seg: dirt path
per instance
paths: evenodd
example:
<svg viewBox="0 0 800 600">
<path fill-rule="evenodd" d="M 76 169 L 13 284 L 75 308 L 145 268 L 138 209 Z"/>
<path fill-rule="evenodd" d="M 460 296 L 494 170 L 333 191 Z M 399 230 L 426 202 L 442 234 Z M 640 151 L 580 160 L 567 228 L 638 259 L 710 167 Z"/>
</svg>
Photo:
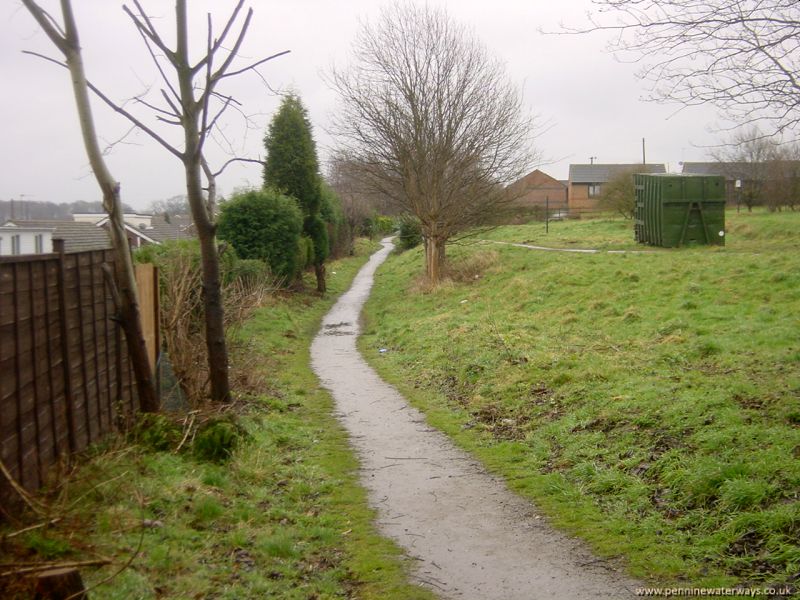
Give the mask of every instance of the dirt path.
<svg viewBox="0 0 800 600">
<path fill-rule="evenodd" d="M 489 240 L 481 240 L 485 243 L 490 243 L 504 245 L 541 251 L 569 253 L 590 254 L 598 254 L 602 253 L 611 254 L 656 254 L 660 252 L 652 250 L 607 250 L 576 248 L 563 248 L 549 247 L 519 243 Z"/>
<path fill-rule="evenodd" d="M 378 510 L 380 532 L 396 541 L 415 560 L 413 577 L 445 599 L 505 600 L 631 598 L 638 584 L 615 571 L 606 563 L 591 555 L 581 543 L 553 530 L 538 515 L 535 507 L 508 491 L 503 482 L 486 473 L 476 461 L 455 447 L 446 436 L 426 425 L 425 418 L 367 365 L 356 349 L 359 313 L 372 287 L 373 274 L 391 250 L 391 242 L 384 240 L 382 249 L 361 270 L 350 289 L 329 312 L 312 346 L 312 366 L 323 384 L 335 397 L 340 418 L 348 430 L 361 462 L 363 483 L 369 491 L 371 504 Z"/>
</svg>

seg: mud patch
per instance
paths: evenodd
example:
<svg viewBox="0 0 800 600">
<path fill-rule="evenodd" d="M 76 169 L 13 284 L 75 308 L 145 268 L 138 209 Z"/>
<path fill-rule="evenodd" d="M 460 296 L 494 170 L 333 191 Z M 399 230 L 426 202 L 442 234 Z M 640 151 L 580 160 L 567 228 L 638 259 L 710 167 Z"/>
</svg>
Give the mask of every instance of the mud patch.
<svg viewBox="0 0 800 600">
<path fill-rule="evenodd" d="M 324 324 L 322 333 L 323 335 L 344 336 L 350 336 L 355 335 L 356 331 L 353 327 L 351 322 L 340 322 L 338 323 Z"/>
</svg>

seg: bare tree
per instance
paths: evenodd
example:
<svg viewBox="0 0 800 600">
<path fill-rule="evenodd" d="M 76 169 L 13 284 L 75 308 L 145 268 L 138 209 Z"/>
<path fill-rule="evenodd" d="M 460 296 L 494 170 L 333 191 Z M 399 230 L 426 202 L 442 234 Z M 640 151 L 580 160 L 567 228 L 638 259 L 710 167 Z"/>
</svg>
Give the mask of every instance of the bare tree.
<svg viewBox="0 0 800 600">
<path fill-rule="evenodd" d="M 139 103 L 154 111 L 160 121 L 180 127 L 183 132 L 183 148 L 178 149 L 119 105 L 106 101 L 118 112 L 123 114 L 182 162 L 184 168 L 187 198 L 200 243 L 203 272 L 203 294 L 205 333 L 212 401 L 229 402 L 228 356 L 225 334 L 219 263 L 215 238 L 216 177 L 222 170 L 214 172 L 205 160 L 204 147 L 221 115 L 229 108 L 240 104 L 232 97 L 216 90 L 224 79 L 250 71 L 284 52 L 264 58 L 240 68 L 234 68 L 233 63 L 245 38 L 253 13 L 249 8 L 235 34 L 229 39 L 245 0 L 239 0 L 218 37 L 214 37 L 211 15 L 208 19 L 205 53 L 196 63 L 190 59 L 186 0 L 175 0 L 176 45 L 174 49 L 170 48 L 156 29 L 138 0 L 133 0 L 134 9 L 123 7 L 140 34 L 166 86 L 160 90 L 164 105 L 159 107 L 140 98 Z M 168 76 L 164 66 L 171 70 L 172 76 Z"/>
<path fill-rule="evenodd" d="M 502 184 L 518 179 L 530 162 L 528 146 L 532 121 L 523 114 L 520 95 L 509 80 L 501 63 L 490 58 L 485 49 L 468 30 L 450 20 L 444 10 L 395 4 L 384 10 L 376 23 L 363 25 L 354 44 L 354 62 L 348 70 L 334 70 L 329 81 L 342 98 L 342 108 L 333 128 L 343 142 L 345 152 L 362 167 L 361 174 L 374 190 L 383 194 L 420 219 L 425 240 L 427 276 L 432 283 L 438 283 L 446 244 L 454 235 L 482 222 L 499 204 L 509 201 Z"/>
<path fill-rule="evenodd" d="M 365 178 L 361 172 L 362 168 L 358 163 L 337 151 L 329 161 L 326 180 L 340 199 L 345 220 L 352 238 L 361 234 L 363 226 L 377 214 L 384 215 L 395 215 L 398 211 L 397 205 L 391 202 L 391 199 L 377 192 L 365 182 Z"/>
<path fill-rule="evenodd" d="M 789 144 L 775 147 L 773 158 L 767 170 L 767 204 L 770 211 L 780 210 L 785 207 L 794 211 L 800 204 L 800 144 Z"/>
<path fill-rule="evenodd" d="M 686 105 L 713 104 L 727 117 L 740 124 L 761 121 L 770 134 L 793 130 L 800 120 L 800 6 L 795 0 L 593 0 L 599 11 L 590 14 L 591 26 L 582 29 L 568 28 L 567 32 L 611 31 L 616 35 L 610 47 L 622 60 L 643 61 L 641 76 L 651 84 L 652 99 L 673 101 Z"/>
<path fill-rule="evenodd" d="M 752 127 L 735 133 L 721 146 L 710 154 L 719 162 L 722 173 L 728 181 L 734 181 L 734 192 L 737 205 L 744 204 L 750 212 L 753 207 L 764 203 L 768 177 L 771 169 L 771 163 L 774 159 L 777 145 L 772 139 L 765 137 L 757 127 Z"/>
<path fill-rule="evenodd" d="M 110 231 L 115 257 L 115 271 L 112 278 L 114 296 L 117 304 L 118 320 L 125 332 L 127 346 L 134 372 L 141 409 L 145 411 L 158 411 L 159 405 L 141 323 L 135 274 L 128 241 L 124 228 L 123 211 L 120 196 L 120 186 L 107 167 L 97 137 L 89 97 L 89 87 L 83 65 L 78 31 L 70 0 L 61 0 L 63 27 L 33 0 L 23 0 L 24 5 L 63 56 L 69 71 L 86 153 L 96 180 L 103 194 L 103 206 L 109 217 Z"/>
<path fill-rule="evenodd" d="M 204 155 L 205 146 L 221 117 L 229 108 L 239 108 L 239 101 L 218 91 L 219 85 L 227 78 L 255 70 L 260 65 L 287 52 L 282 52 L 255 61 L 242 67 L 233 67 L 251 22 L 253 11 L 249 8 L 244 17 L 239 19 L 245 0 L 238 1 L 217 38 L 214 33 L 211 15 L 207 18 L 206 42 L 204 55 L 194 62 L 190 59 L 187 7 L 186 0 L 175 0 L 175 49 L 169 47 L 138 0 L 132 0 L 133 8 L 122 6 L 140 34 L 164 84 L 160 91 L 160 105 L 142 96 L 135 98 L 137 104 L 146 108 L 157 123 L 180 127 L 184 143 L 180 148 L 171 144 L 155 129 L 89 82 L 88 86 L 102 101 L 148 135 L 182 163 L 185 176 L 187 199 L 200 243 L 203 277 L 202 281 L 206 344 L 212 401 L 229 402 L 228 359 L 220 278 L 220 271 L 215 236 L 216 177 L 232 162 L 240 160 L 262 164 L 258 159 L 233 158 L 215 172 L 209 165 Z"/>
<path fill-rule="evenodd" d="M 154 214 L 159 214 L 171 216 L 178 215 L 185 215 L 190 212 L 189 205 L 186 196 L 182 194 L 159 200 L 153 201 L 149 207 L 149 211 Z"/>
<path fill-rule="evenodd" d="M 623 170 L 613 175 L 602 187 L 599 199 L 599 205 L 603 208 L 611 210 L 620 214 L 626 219 L 633 219 L 635 211 L 635 191 L 633 175 L 641 169 L 632 166 L 632 168 Z"/>
</svg>

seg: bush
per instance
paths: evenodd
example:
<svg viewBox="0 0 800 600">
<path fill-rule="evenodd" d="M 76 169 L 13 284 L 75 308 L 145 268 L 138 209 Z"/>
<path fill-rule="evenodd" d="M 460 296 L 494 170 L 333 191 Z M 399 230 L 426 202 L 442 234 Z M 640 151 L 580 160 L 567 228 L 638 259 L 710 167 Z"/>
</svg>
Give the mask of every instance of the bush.
<svg viewBox="0 0 800 600">
<path fill-rule="evenodd" d="M 264 261 L 256 259 L 245 259 L 236 261 L 230 271 L 230 276 L 231 280 L 235 280 L 248 285 L 269 277 L 269 267 Z"/>
<path fill-rule="evenodd" d="M 298 275 L 313 265 L 314 249 L 313 242 L 310 238 L 303 236 L 298 239 L 298 253 L 296 275 Z"/>
<path fill-rule="evenodd" d="M 149 450 L 158 452 L 170 450 L 177 446 L 181 438 L 181 430 L 176 423 L 164 415 L 156 413 L 144 413 L 139 416 L 131 433 L 132 440 Z"/>
<path fill-rule="evenodd" d="M 392 233 L 395 229 L 395 224 L 393 218 L 376 214 L 370 217 L 364 217 L 358 230 L 359 235 L 371 238 L 388 235 Z"/>
<path fill-rule="evenodd" d="M 387 235 L 393 233 L 395 229 L 395 225 L 394 220 L 390 217 L 380 215 L 376 215 L 373 219 L 374 223 L 374 230 L 375 234 L 380 235 Z"/>
<path fill-rule="evenodd" d="M 405 215 L 399 219 L 399 239 L 398 248 L 403 251 L 414 248 L 422 243 L 422 231 L 420 222 L 417 218 L 409 215 Z"/>
<path fill-rule="evenodd" d="M 312 242 L 312 264 L 322 264 L 329 255 L 329 241 L 325 222 L 317 215 L 305 217 L 304 230 Z"/>
<path fill-rule="evenodd" d="M 352 254 L 353 235 L 344 213 L 341 200 L 334 190 L 323 181 L 321 185 L 321 199 L 320 216 L 327 226 L 329 245 L 329 256 L 334 259 Z"/>
<path fill-rule="evenodd" d="M 141 263 L 148 263 L 159 266 L 167 262 L 171 262 L 180 256 L 191 268 L 201 268 L 201 255 L 198 239 L 186 239 L 184 240 L 170 240 L 158 245 L 150 244 L 137 249 L 134 254 L 134 261 Z M 223 278 L 229 278 L 239 259 L 235 249 L 229 248 L 225 251 L 220 253 L 220 270 Z"/>
<path fill-rule="evenodd" d="M 298 272 L 298 244 L 303 224 L 302 215 L 295 201 L 271 189 L 241 193 L 222 205 L 219 220 L 218 233 L 219 237 L 231 243 L 239 256 L 244 259 L 258 259 L 266 261 L 274 275 L 289 280 Z"/>
<path fill-rule="evenodd" d="M 206 423 L 198 430 L 193 443 L 193 450 L 196 457 L 200 460 L 217 463 L 226 461 L 246 436 L 244 430 L 236 423 L 228 419 L 214 419 Z"/>
</svg>

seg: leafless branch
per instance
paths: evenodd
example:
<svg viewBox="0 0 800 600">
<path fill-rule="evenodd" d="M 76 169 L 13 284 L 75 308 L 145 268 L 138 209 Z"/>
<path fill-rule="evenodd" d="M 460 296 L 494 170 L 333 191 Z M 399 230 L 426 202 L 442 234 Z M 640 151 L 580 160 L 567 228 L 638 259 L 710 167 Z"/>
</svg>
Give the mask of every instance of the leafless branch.
<svg viewBox="0 0 800 600">
<path fill-rule="evenodd" d="M 235 76 L 246 72 L 251 70 L 255 70 L 259 66 L 267 62 L 290 53 L 290 50 L 285 50 L 280 52 L 259 60 L 241 69 L 234 71 L 220 74 L 218 79 Z"/>
<path fill-rule="evenodd" d="M 589 25 L 562 27 L 561 34 L 614 33 L 608 47 L 621 61 L 641 63 L 640 76 L 648 86 L 648 99 L 661 102 L 673 102 L 686 106 L 711 104 L 739 127 L 760 122 L 772 133 L 792 132 L 800 123 L 800 81 L 796 75 L 800 70 L 800 5 L 792 0 L 594 0 L 598 10 L 589 14 Z"/>
<path fill-rule="evenodd" d="M 138 12 L 138 16 L 125 5 L 123 5 L 123 11 L 130 17 L 140 34 L 153 43 L 162 51 L 167 59 L 173 64 L 176 59 L 176 54 L 165 44 L 138 0 L 132 0 Z M 151 55 L 154 55 L 151 50 Z"/>
<path fill-rule="evenodd" d="M 58 49 L 62 54 L 66 55 L 69 49 L 64 29 L 56 23 L 52 16 L 39 6 L 32 0 L 21 0 L 28 10 L 51 41 Z"/>
<path fill-rule="evenodd" d="M 163 42 L 151 25 L 148 19 L 147 24 L 152 30 L 152 34 L 158 41 L 152 41 L 151 37 L 146 33 L 145 27 L 125 5 L 122 9 L 128 14 L 133 21 L 153 62 L 161 77 L 174 97 L 180 103 L 180 96 L 163 69 L 159 60 L 152 48 L 151 43 L 155 43 L 160 49 L 164 46 Z M 162 89 L 162 94 L 173 109 L 175 110 L 171 99 Z M 170 58 L 170 54 L 165 53 L 165 57 Z"/>
<path fill-rule="evenodd" d="M 220 175 L 232 164 L 239 162 L 249 163 L 253 164 L 257 164 L 263 167 L 265 163 L 260 159 L 255 159 L 239 157 L 235 157 L 228 160 L 216 171 L 211 174 L 215 177 Z"/>
<path fill-rule="evenodd" d="M 243 0 L 240 0 L 235 7 L 225 25 L 219 38 L 216 39 L 213 44 L 207 44 L 208 50 L 206 54 L 192 69 L 193 73 L 199 72 L 222 47 L 224 41 L 231 29 L 244 3 Z M 211 37 L 210 14 L 209 16 L 209 39 Z"/>
<path fill-rule="evenodd" d="M 87 87 L 107 105 L 116 112 L 126 117 L 132 123 L 147 134 L 171 153 L 179 158 L 183 157 L 180 151 L 172 146 L 158 134 L 131 113 L 113 101 L 94 85 L 87 80 Z M 35 56 L 58 65 L 67 69 L 66 63 L 41 54 L 33 51 L 23 51 L 23 53 Z"/>
</svg>

